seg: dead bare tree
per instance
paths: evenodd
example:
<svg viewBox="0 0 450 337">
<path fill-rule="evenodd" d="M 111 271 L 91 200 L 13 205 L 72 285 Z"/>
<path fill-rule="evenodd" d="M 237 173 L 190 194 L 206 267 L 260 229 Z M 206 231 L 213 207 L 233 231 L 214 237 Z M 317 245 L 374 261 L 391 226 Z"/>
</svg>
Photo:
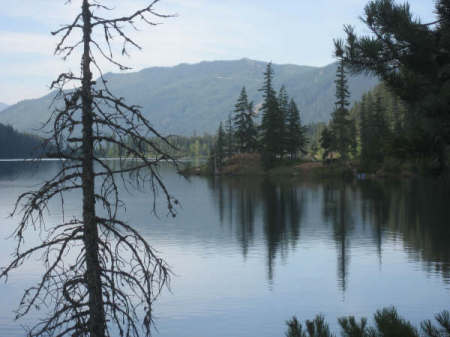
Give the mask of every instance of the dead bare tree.
<svg viewBox="0 0 450 337">
<path fill-rule="evenodd" d="M 81 10 L 72 23 L 64 26 L 51 34 L 61 36 L 54 53 L 66 59 L 78 48 L 82 51 L 80 76 L 63 72 L 51 85 L 57 92 L 52 115 L 48 122 L 51 127 L 50 140 L 58 149 L 55 155 L 63 159 L 59 172 L 37 190 L 27 192 L 19 196 L 12 215 L 20 214 L 21 220 L 14 234 L 18 242 L 11 263 L 1 270 L 0 278 L 5 278 L 31 256 L 41 254 L 46 269 L 39 283 L 25 291 L 17 312 L 18 319 L 42 304 L 53 307 L 48 316 L 29 329 L 28 336 L 111 336 L 112 329 L 117 329 L 121 336 L 151 335 L 152 304 L 167 282 L 170 275 L 167 265 L 157 256 L 143 237 L 130 225 L 119 219 L 119 211 L 124 204 L 119 197 L 119 184 L 131 184 L 135 187 L 147 182 L 153 193 L 153 212 L 156 206 L 155 195 L 160 191 L 165 198 L 169 214 L 175 216 L 174 207 L 178 202 L 168 192 L 158 172 L 158 165 L 163 161 L 176 161 L 169 155 L 163 152 L 153 140 L 157 137 L 170 145 L 168 141 L 153 128 L 138 106 L 128 104 L 109 90 L 96 56 L 104 58 L 122 70 L 127 68 L 113 57 L 113 38 L 120 40 L 123 54 L 127 54 L 128 46 L 141 48 L 126 32 L 127 25 L 133 28 L 138 20 L 154 26 L 154 18 L 167 18 L 154 10 L 157 0 L 127 16 L 116 18 L 107 18 L 111 10 L 99 0 L 81 0 Z M 82 215 L 78 218 L 64 219 L 59 225 L 49 226 L 45 219 L 51 199 L 60 197 L 64 208 L 64 193 L 79 189 L 82 194 Z M 106 144 L 112 144 L 120 150 L 121 156 L 115 165 L 96 155 L 96 149 L 102 149 Z M 46 236 L 42 243 L 32 248 L 24 248 L 23 244 L 26 231 L 37 231 Z M 149 149 L 157 155 L 153 158 L 147 158 L 146 153 Z M 100 73 L 96 83 L 92 77 L 95 69 Z M 93 38 L 96 30 L 101 33 L 101 38 Z M 69 251 L 74 258 L 67 258 Z"/>
</svg>

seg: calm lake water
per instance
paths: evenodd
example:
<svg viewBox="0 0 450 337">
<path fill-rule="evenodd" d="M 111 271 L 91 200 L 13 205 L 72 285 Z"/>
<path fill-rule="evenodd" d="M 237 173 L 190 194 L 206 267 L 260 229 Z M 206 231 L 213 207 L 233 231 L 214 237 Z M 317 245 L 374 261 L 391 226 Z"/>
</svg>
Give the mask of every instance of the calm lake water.
<svg viewBox="0 0 450 337">
<path fill-rule="evenodd" d="M 169 189 L 181 202 L 177 218 L 166 217 L 166 211 L 160 207 L 159 218 L 150 214 L 152 199 L 151 193 L 123 191 L 127 206 L 124 217 L 138 229 L 169 264 L 174 272 L 170 292 L 166 290 L 154 307 L 158 331 L 153 335 L 163 337 L 241 337 L 269 337 L 284 336 L 286 320 L 295 315 L 301 319 L 309 319 L 322 312 L 337 332 L 336 317 L 350 314 L 369 317 L 379 308 L 395 305 L 401 314 L 416 324 L 444 309 L 450 309 L 450 196 L 443 184 L 430 180 L 392 181 L 336 181 L 316 182 L 290 178 L 266 179 L 256 177 L 234 178 L 212 178 L 194 177 L 188 181 L 177 175 L 172 168 L 162 168 L 162 175 Z M 32 163 L 0 162 L 0 265 L 5 265 L 14 246 L 14 241 L 8 238 L 18 219 L 7 217 L 18 194 L 37 185 L 56 171 L 59 163 L 49 161 L 36 166 Z M 34 314 L 22 321 L 14 322 L 12 312 L 19 302 L 23 289 L 37 279 L 41 270 L 39 261 L 29 261 L 5 283 L 0 283 L 0 336 L 14 337 L 24 335 L 22 327 L 36 319 Z M 79 214 L 80 195 L 71 194 L 66 201 L 66 214 Z M 48 218 L 49 223 L 56 222 L 59 217 L 56 206 Z M 28 243 L 39 240 L 35 234 L 28 237 Z"/>
</svg>

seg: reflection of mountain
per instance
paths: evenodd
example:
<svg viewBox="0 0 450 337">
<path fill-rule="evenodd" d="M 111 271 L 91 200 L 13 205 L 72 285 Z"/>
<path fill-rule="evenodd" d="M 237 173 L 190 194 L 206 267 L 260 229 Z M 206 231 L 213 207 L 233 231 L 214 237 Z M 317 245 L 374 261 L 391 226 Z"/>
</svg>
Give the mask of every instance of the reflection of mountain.
<svg viewBox="0 0 450 337">
<path fill-rule="evenodd" d="M 322 231 L 328 232 L 327 237 L 332 239 L 336 248 L 336 259 L 338 287 L 344 292 L 348 286 L 351 250 L 354 245 L 371 242 L 379 257 L 379 262 L 382 263 L 383 245 L 390 239 L 401 239 L 408 254 L 416 261 L 420 261 L 427 272 L 440 274 L 445 280 L 450 281 L 450 228 L 447 223 L 450 218 L 450 210 L 447 206 L 449 196 L 446 188 L 436 183 L 424 182 L 406 182 L 402 183 L 369 181 L 353 182 L 333 181 L 324 183 L 320 182 L 284 181 L 270 179 L 242 177 L 231 178 L 218 177 L 210 179 L 209 186 L 213 193 L 221 218 L 221 222 L 236 226 L 235 233 L 245 258 L 257 240 L 264 240 L 269 281 L 274 277 L 274 268 L 278 257 L 286 258 L 290 249 L 295 249 L 305 242 L 314 238 L 306 237 L 305 232 L 310 233 L 310 213 L 322 218 L 314 226 L 320 226 Z M 308 222 L 304 217 L 308 212 Z"/>
</svg>

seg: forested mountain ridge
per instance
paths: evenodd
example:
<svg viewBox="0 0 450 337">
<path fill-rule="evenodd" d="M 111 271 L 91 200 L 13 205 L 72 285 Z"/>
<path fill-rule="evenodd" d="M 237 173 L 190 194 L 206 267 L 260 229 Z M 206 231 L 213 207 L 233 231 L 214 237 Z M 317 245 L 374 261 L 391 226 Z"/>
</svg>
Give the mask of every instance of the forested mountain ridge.
<svg viewBox="0 0 450 337">
<path fill-rule="evenodd" d="M 43 151 L 43 140 L 37 136 L 19 133 L 10 126 L 0 124 L 0 159 L 27 158 L 35 158 L 41 156 Z"/>
<path fill-rule="evenodd" d="M 258 90 L 261 86 L 266 63 L 247 59 L 232 61 L 215 61 L 192 64 L 181 64 L 174 67 L 154 67 L 144 69 L 138 72 L 118 74 L 111 73 L 105 74 L 110 90 L 127 101 L 141 106 L 155 128 L 165 134 L 191 135 L 194 133 L 215 132 L 219 122 L 225 120 L 231 111 L 243 85 L 246 86 L 249 98 L 257 106 L 262 102 L 261 94 Z M 303 123 L 328 121 L 334 105 L 336 63 L 323 67 L 315 67 L 292 65 L 273 65 L 275 79 L 274 86 L 277 90 L 283 84 L 298 104 L 301 114 Z M 20 131 L 34 132 L 48 119 L 49 110 L 54 94 L 50 94 L 41 98 L 23 101 L 4 110 L 0 115 L 0 123 L 11 124 Z M 376 85 L 377 79 L 357 75 L 349 80 L 352 102 L 361 98 L 362 94 Z"/>
</svg>

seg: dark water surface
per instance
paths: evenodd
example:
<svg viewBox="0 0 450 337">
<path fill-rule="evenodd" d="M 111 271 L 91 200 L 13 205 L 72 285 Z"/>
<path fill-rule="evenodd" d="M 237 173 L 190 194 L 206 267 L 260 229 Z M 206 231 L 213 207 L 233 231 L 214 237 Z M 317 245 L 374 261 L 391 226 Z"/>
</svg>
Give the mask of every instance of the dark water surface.
<svg viewBox="0 0 450 337">
<path fill-rule="evenodd" d="M 187 181 L 170 168 L 164 168 L 161 173 L 168 188 L 181 202 L 177 218 L 167 217 L 162 205 L 158 218 L 150 214 L 152 198 L 150 193 L 124 191 L 127 208 L 124 217 L 138 229 L 169 264 L 175 274 L 172 279 L 171 290 L 164 293 L 154 307 L 158 331 L 154 335 L 163 337 L 242 336 L 269 337 L 284 336 L 284 322 L 294 314 L 301 319 L 308 319 L 322 312 L 336 330 L 336 318 L 345 315 L 370 316 L 379 308 L 395 305 L 403 315 L 415 324 L 450 306 L 450 199 L 448 189 L 442 183 L 430 180 L 392 181 L 336 181 L 316 182 L 290 178 L 266 179 L 256 177 L 234 178 L 209 178 L 195 177 Z M 57 170 L 58 162 L 46 162 L 37 166 L 31 163 L 0 162 L 0 265 L 5 266 L 15 242 L 7 238 L 17 222 L 17 218 L 7 218 L 19 193 L 37 185 Z M 21 325 L 33 322 L 35 315 L 15 323 L 12 312 L 19 302 L 23 289 L 37 279 L 42 268 L 38 260 L 28 262 L 5 283 L 0 283 L 0 336 L 24 336 Z M 79 214 L 81 196 L 72 194 L 66 198 L 66 214 Z M 54 210 L 48 217 L 48 223 L 59 221 L 59 213 L 55 204 Z M 26 243 L 37 242 L 38 235 L 32 233 Z"/>
</svg>

